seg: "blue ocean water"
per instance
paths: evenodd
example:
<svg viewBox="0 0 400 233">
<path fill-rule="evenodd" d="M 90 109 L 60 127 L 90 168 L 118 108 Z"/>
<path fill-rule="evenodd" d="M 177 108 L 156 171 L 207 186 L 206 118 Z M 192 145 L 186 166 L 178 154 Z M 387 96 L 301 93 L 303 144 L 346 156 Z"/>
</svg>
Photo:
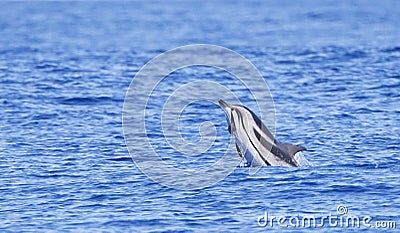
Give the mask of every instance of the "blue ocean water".
<svg viewBox="0 0 400 233">
<path fill-rule="evenodd" d="M 390 220 L 400 224 L 400 156 L 400 4 L 396 1 L 234 1 L 230 2 L 173 1 L 169 2 L 0 2 L 0 11 L 0 232 L 48 231 L 165 232 L 244 232 L 283 230 L 279 225 L 261 227 L 257 220 L 266 213 L 277 216 L 336 215 L 338 205 L 346 206 L 349 215 L 373 217 L 371 222 Z M 255 176 L 249 176 L 247 168 L 238 168 L 221 182 L 201 190 L 181 191 L 160 185 L 143 174 L 131 159 L 125 145 L 121 117 L 125 94 L 133 77 L 144 64 L 164 51 L 192 43 L 214 44 L 232 49 L 247 58 L 259 69 L 269 86 L 276 106 L 276 136 L 279 141 L 303 145 L 309 149 L 303 155 L 314 165 L 305 168 L 264 167 Z M 205 155 L 184 164 L 191 167 L 201 167 L 214 162 L 219 151 L 225 148 L 229 138 L 225 116 L 220 108 L 209 103 L 198 103 L 187 107 L 184 113 L 182 134 L 189 140 L 198 140 L 198 125 L 211 117 L 224 138 Z M 156 91 L 168 94 L 175 83 L 183 83 L 200 76 L 230 86 L 249 107 L 254 107 L 246 91 L 218 71 L 187 69 Z M 162 157 L 174 163 L 176 154 L 167 150 Z M 148 124 L 149 130 L 157 132 L 158 125 Z M 162 108 L 162 98 L 151 103 Z M 326 226 L 317 230 L 330 231 L 334 227 Z M 154 133 L 149 140 L 156 140 L 160 136 Z"/>
</svg>

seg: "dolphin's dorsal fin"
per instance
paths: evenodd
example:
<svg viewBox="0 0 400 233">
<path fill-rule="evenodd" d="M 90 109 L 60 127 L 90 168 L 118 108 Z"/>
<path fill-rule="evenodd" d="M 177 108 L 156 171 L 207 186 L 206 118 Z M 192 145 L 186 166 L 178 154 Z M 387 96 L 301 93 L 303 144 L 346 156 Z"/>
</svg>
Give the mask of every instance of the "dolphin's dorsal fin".
<svg viewBox="0 0 400 233">
<path fill-rule="evenodd" d="M 288 152 L 293 158 L 295 154 L 300 151 L 307 150 L 306 148 L 302 146 L 289 144 L 285 143 L 281 143 L 277 142 L 277 145 Z"/>
</svg>

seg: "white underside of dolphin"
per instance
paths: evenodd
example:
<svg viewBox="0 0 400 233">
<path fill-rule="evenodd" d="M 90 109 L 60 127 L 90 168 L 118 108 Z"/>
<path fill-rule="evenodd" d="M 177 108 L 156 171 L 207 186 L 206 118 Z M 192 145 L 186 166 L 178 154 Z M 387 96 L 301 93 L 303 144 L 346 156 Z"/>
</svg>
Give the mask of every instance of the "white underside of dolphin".
<svg viewBox="0 0 400 233">
<path fill-rule="evenodd" d="M 291 166 L 296 167 L 300 166 L 299 162 L 295 159 L 295 154 L 306 149 L 306 147 L 277 142 L 264 124 L 252 111 L 242 105 L 234 104 L 229 104 L 222 100 L 219 100 L 219 103 L 226 113 L 229 126 L 228 131 L 233 135 L 236 140 L 236 147 L 240 156 L 246 159 L 248 165 L 253 167 L 264 166 Z"/>
</svg>

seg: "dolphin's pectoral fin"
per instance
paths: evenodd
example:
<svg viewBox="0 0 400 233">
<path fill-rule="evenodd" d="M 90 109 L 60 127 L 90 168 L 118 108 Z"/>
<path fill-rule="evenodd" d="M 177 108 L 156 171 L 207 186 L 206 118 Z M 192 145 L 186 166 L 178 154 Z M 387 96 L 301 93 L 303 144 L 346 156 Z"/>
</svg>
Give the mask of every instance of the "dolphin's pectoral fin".
<svg viewBox="0 0 400 233">
<path fill-rule="evenodd" d="M 235 144 L 236 146 L 236 148 L 240 157 L 243 159 L 244 158 L 244 154 L 243 153 L 240 149 L 237 143 Z"/>
<path fill-rule="evenodd" d="M 277 142 L 278 146 L 281 147 L 281 148 L 286 150 L 289 154 L 289 156 L 290 154 L 293 158 L 294 156 L 297 152 L 307 150 L 306 148 L 302 146 L 289 144 L 285 143 L 281 143 Z"/>
</svg>

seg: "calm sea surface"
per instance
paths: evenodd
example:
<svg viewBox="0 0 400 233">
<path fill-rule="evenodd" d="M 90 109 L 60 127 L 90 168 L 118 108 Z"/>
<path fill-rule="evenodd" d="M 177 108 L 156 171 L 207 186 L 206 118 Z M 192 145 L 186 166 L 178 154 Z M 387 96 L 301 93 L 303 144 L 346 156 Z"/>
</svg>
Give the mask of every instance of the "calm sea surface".
<svg viewBox="0 0 400 233">
<path fill-rule="evenodd" d="M 0 3 L 0 232 L 46 231 L 131 232 L 251 232 L 283 229 L 276 223 L 261 228 L 265 214 L 287 218 L 306 215 L 371 217 L 372 227 L 378 221 L 395 221 L 400 228 L 400 5 L 397 1 L 237 1 L 229 2 L 174 1 L 167 3 L 161 2 L 57 2 Z M 264 167 L 255 176 L 249 176 L 247 168 L 237 168 L 222 181 L 210 187 L 194 191 L 182 191 L 166 187 L 151 180 L 138 169 L 127 151 L 122 130 L 122 110 L 125 94 L 132 79 L 141 67 L 154 57 L 167 50 L 193 43 L 214 44 L 232 49 L 247 58 L 260 70 L 270 89 L 276 108 L 276 138 L 284 142 L 304 145 L 308 150 L 303 154 L 313 166 L 298 168 Z M 185 139 L 195 142 L 199 139 L 198 128 L 205 121 L 213 122 L 220 138 L 209 151 L 190 161 L 180 161 L 172 148 L 160 149 L 163 159 L 175 165 L 201 168 L 217 161 L 229 141 L 225 116 L 219 107 L 208 102 L 201 102 L 190 106 L 183 112 L 182 133 Z M 176 73 L 159 86 L 152 101 L 153 111 L 159 109 L 174 88 L 200 77 L 229 86 L 241 99 L 244 104 L 254 107 L 246 91 L 223 73 L 206 69 L 188 69 Z M 150 141 L 155 142 L 160 139 L 160 124 L 147 124 Z M 318 230 L 329 231 L 335 229 L 327 223 Z M 341 216 L 337 209 L 339 205 L 348 212 Z M 363 231 L 372 230 L 361 225 Z"/>
</svg>

